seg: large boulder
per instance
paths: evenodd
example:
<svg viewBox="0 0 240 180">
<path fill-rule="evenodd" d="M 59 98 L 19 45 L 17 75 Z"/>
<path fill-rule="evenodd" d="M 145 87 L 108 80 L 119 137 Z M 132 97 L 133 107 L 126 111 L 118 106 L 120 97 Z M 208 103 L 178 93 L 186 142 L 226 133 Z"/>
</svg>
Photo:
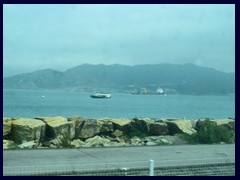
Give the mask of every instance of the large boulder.
<svg viewBox="0 0 240 180">
<path fill-rule="evenodd" d="M 99 136 L 97 135 L 93 137 L 88 139 L 85 141 L 85 145 L 83 146 L 88 147 L 99 147 L 110 146 L 108 145 L 110 142 L 110 140 Z"/>
<path fill-rule="evenodd" d="M 235 120 L 229 119 L 199 119 L 196 124 L 196 128 L 200 128 L 199 129 L 205 126 L 207 125 L 205 124 L 209 124 L 225 128 L 228 130 L 236 131 L 235 130 Z"/>
<path fill-rule="evenodd" d="M 123 135 L 123 132 L 117 129 L 113 132 L 112 133 L 111 135 L 114 137 L 119 137 Z"/>
<path fill-rule="evenodd" d="M 130 144 L 130 140 L 129 142 L 129 143 L 128 143 L 123 139 L 119 137 L 114 138 L 111 142 L 112 143 L 116 146 L 129 146 Z"/>
<path fill-rule="evenodd" d="M 198 119 L 196 123 L 196 128 L 199 129 L 204 127 L 205 126 L 207 125 L 205 124 L 217 125 L 217 123 L 209 119 Z"/>
<path fill-rule="evenodd" d="M 135 145 L 133 146 L 138 145 L 142 145 L 142 140 L 138 137 L 135 136 L 130 139 L 131 145 Z"/>
<path fill-rule="evenodd" d="M 70 121 L 74 121 L 79 122 L 84 120 L 84 118 L 78 115 L 75 115 L 71 116 L 67 118 L 69 122 Z"/>
<path fill-rule="evenodd" d="M 3 148 L 4 150 L 7 149 L 15 148 L 15 143 L 13 141 L 9 140 L 3 140 Z"/>
<path fill-rule="evenodd" d="M 79 126 L 81 123 L 82 125 L 82 123 L 85 119 L 83 117 L 76 115 L 69 117 L 66 119 L 70 122 L 74 122 L 75 124 L 75 128 Z"/>
<path fill-rule="evenodd" d="M 82 124 L 79 125 L 82 127 L 77 129 L 79 130 L 76 134 L 78 135 L 75 137 L 82 139 L 87 139 L 99 134 L 101 130 L 102 126 L 102 124 L 95 120 L 94 120 L 88 119 L 90 120 L 84 120 Z"/>
<path fill-rule="evenodd" d="M 75 140 L 71 141 L 71 145 L 76 148 L 83 147 L 85 146 L 85 142 L 80 140 L 81 139 L 73 139 Z"/>
<path fill-rule="evenodd" d="M 75 137 L 79 137 L 79 134 L 85 122 L 85 119 L 80 116 L 76 115 L 69 117 L 68 120 L 70 122 L 74 122 L 75 128 Z"/>
<path fill-rule="evenodd" d="M 36 142 L 32 141 L 27 141 L 29 142 L 24 142 L 18 146 L 19 148 L 24 149 L 29 149 L 37 147 L 38 145 Z"/>
<path fill-rule="evenodd" d="M 65 135 L 65 134 L 61 134 L 56 137 L 56 138 L 49 141 L 50 145 L 50 147 L 55 148 L 72 148 L 73 146 L 71 143 L 71 138 L 68 138 L 70 137 Z"/>
<path fill-rule="evenodd" d="M 182 133 L 190 134 L 190 135 L 194 133 L 196 133 L 196 131 L 193 127 L 193 125 L 191 121 L 192 120 L 170 120 L 166 121 L 166 122 L 168 126 L 170 136 L 171 135 Z"/>
<path fill-rule="evenodd" d="M 131 130 L 131 124 L 132 120 L 130 119 L 123 118 L 121 119 L 109 119 L 109 123 L 110 121 L 113 125 L 115 131 L 117 129 L 123 132 L 124 134 L 128 134 Z"/>
<path fill-rule="evenodd" d="M 163 136 L 149 136 L 142 139 L 144 140 L 141 140 L 145 143 L 144 144 L 149 146 L 154 145 L 165 145 L 178 144 L 182 144 L 178 142 L 180 141 L 180 138 L 177 136 L 173 136 L 165 135 Z M 181 142 L 183 142 L 182 140 Z"/>
<path fill-rule="evenodd" d="M 148 129 L 150 130 L 148 130 L 150 135 L 165 135 L 169 134 L 169 132 L 168 125 L 166 123 L 156 122 L 157 123 L 153 123 L 149 124 Z"/>
<path fill-rule="evenodd" d="M 100 119 L 95 121 L 99 122 L 97 123 L 101 125 L 100 133 L 103 134 L 109 134 L 114 131 L 113 123 L 108 120 L 104 120 Z"/>
<path fill-rule="evenodd" d="M 148 125 L 149 123 L 153 123 L 154 121 L 150 119 L 145 118 L 137 119 L 139 118 L 136 118 L 132 119 L 109 119 L 109 121 L 113 123 L 114 129 L 123 132 L 124 135 L 132 137 L 135 136 L 140 136 L 144 135 L 148 133 Z"/>
<path fill-rule="evenodd" d="M 75 136 L 75 122 L 73 121 L 68 121 L 66 118 L 62 117 L 58 116 L 60 117 L 41 117 L 35 118 L 41 120 L 46 123 L 46 136 L 49 138 L 55 138 L 59 135 L 63 135 L 69 138 L 69 139 L 73 139 Z"/>
<path fill-rule="evenodd" d="M 142 140 L 144 145 L 151 146 L 159 145 L 158 144 L 157 139 L 158 141 L 158 136 L 146 136 L 148 137 L 144 137 Z"/>
<path fill-rule="evenodd" d="M 138 124 L 139 125 L 141 126 L 142 124 L 143 126 L 148 128 L 149 125 L 155 123 L 156 121 L 156 120 L 149 118 L 133 118 L 133 120 L 131 124 L 134 125 Z"/>
<path fill-rule="evenodd" d="M 132 133 L 133 137 L 135 135 L 145 136 L 148 132 L 148 124 L 152 122 L 155 122 L 150 120 L 151 119 L 141 119 L 135 118 L 131 121 L 130 126 L 130 132 L 129 130 L 130 136 Z"/>
<path fill-rule="evenodd" d="M 11 125 L 12 121 L 11 118 L 3 118 L 3 136 L 4 138 L 8 136 L 11 132 Z"/>
<path fill-rule="evenodd" d="M 163 136 L 158 136 L 160 139 L 160 145 L 161 143 L 166 144 L 172 144 L 176 145 L 187 144 L 189 143 L 187 141 L 182 139 L 179 135 L 169 136 L 171 135 L 165 135 Z"/>
<path fill-rule="evenodd" d="M 235 122 L 234 120 L 224 119 L 199 119 L 197 123 L 197 128 L 196 128 L 200 137 L 202 138 L 198 140 L 201 140 L 201 143 L 221 143 L 219 142 L 226 143 L 234 143 L 235 141 Z"/>
<path fill-rule="evenodd" d="M 46 126 L 44 122 L 29 118 L 21 118 L 14 120 L 12 123 L 11 129 L 11 133 L 13 141 L 17 143 L 21 143 L 25 141 L 34 141 L 37 143 L 41 142 L 45 137 Z"/>
</svg>

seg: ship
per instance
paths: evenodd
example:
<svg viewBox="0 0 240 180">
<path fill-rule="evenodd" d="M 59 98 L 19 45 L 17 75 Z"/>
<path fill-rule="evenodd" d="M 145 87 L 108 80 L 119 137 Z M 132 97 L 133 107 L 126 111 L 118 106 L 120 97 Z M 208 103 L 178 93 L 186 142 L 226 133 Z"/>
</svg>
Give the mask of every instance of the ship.
<svg viewBox="0 0 240 180">
<path fill-rule="evenodd" d="M 156 94 L 159 95 L 166 95 L 166 93 L 163 89 L 159 87 L 158 89 L 157 87 Z"/>
<path fill-rule="evenodd" d="M 153 91 L 149 91 L 145 88 L 140 88 L 139 90 L 135 90 L 131 92 L 131 94 L 144 95 L 166 95 L 166 92 L 163 90 L 164 89 L 159 87 L 155 92 Z"/>
<path fill-rule="evenodd" d="M 103 93 L 95 92 L 94 94 L 90 95 L 90 97 L 95 98 L 111 98 L 111 94 L 107 93 Z"/>
</svg>

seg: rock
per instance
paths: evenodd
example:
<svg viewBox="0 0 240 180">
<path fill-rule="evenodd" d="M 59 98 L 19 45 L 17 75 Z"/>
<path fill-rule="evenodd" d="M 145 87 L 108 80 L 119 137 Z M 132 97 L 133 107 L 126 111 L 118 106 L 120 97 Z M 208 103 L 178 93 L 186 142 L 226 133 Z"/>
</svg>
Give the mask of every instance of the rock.
<svg viewBox="0 0 240 180">
<path fill-rule="evenodd" d="M 114 133 L 113 131 L 111 135 L 114 137 L 119 137 L 123 135 L 123 132 L 117 129 L 116 131 L 115 129 Z"/>
<path fill-rule="evenodd" d="M 114 131 L 114 128 L 112 122 L 110 122 L 107 120 L 97 120 L 97 121 L 101 126 L 100 133 L 103 134 L 110 133 Z"/>
<path fill-rule="evenodd" d="M 230 121 L 227 123 L 229 128 L 231 129 L 229 130 L 233 130 L 235 133 L 235 119 L 234 121 Z"/>
<path fill-rule="evenodd" d="M 61 140 L 60 140 L 62 136 L 60 135 L 57 136 L 57 137 L 49 141 L 50 143 L 51 144 L 57 147 L 60 147 L 61 143 Z"/>
<path fill-rule="evenodd" d="M 197 130 L 198 132 L 201 137 L 201 139 L 199 138 L 197 139 L 201 140 L 201 143 L 220 143 L 221 141 L 227 143 L 234 143 L 235 139 L 235 124 L 234 120 L 224 119 L 199 119 L 197 123 Z"/>
<path fill-rule="evenodd" d="M 107 144 L 111 142 L 107 139 L 101 137 L 97 135 L 98 136 L 95 136 L 86 140 L 85 143 L 85 147 L 101 147 L 108 146 Z"/>
<path fill-rule="evenodd" d="M 126 143 L 124 140 L 118 137 L 113 139 L 108 143 L 110 146 L 115 146 L 120 147 L 124 146 L 128 146 L 131 144 Z"/>
<path fill-rule="evenodd" d="M 193 120 L 191 120 L 192 126 L 195 130 L 197 123 L 197 121 L 199 120 L 195 119 Z"/>
<path fill-rule="evenodd" d="M 67 118 L 68 121 L 74 121 L 79 122 L 84 120 L 84 118 L 78 115 L 74 115 Z"/>
<path fill-rule="evenodd" d="M 77 134 L 77 138 L 84 139 L 90 138 L 96 136 L 94 135 L 98 135 L 100 133 L 102 126 L 98 121 L 94 120 L 86 120 L 81 124 L 82 128 L 79 128 L 79 132 Z"/>
<path fill-rule="evenodd" d="M 201 128 L 207 124 L 205 123 L 209 123 L 213 125 L 219 126 L 225 128 L 229 130 L 231 130 L 235 131 L 235 120 L 227 119 L 210 119 L 212 120 L 206 119 L 199 119 L 196 124 L 196 128 Z"/>
<path fill-rule="evenodd" d="M 167 140 L 163 138 L 162 137 L 161 142 L 164 144 L 172 144 L 172 142 L 170 142 Z"/>
<path fill-rule="evenodd" d="M 157 141 L 157 136 L 146 136 L 148 137 L 144 137 L 143 140 L 142 139 L 144 145 L 149 145 L 149 146 L 153 145 L 157 145 L 156 139 Z"/>
<path fill-rule="evenodd" d="M 58 135 L 56 138 L 51 140 L 50 143 L 59 148 L 72 148 L 73 146 L 71 144 L 71 139 L 68 138 L 70 137 L 63 135 Z"/>
<path fill-rule="evenodd" d="M 211 121 L 208 119 L 198 119 L 196 123 L 196 127 L 197 129 L 201 129 L 202 127 L 206 126 L 207 122 L 208 123 L 212 125 L 217 125 L 217 123 L 213 121 Z"/>
<path fill-rule="evenodd" d="M 171 142 L 171 144 L 178 145 L 184 144 L 188 144 L 189 143 L 185 140 L 182 139 L 182 137 L 181 139 L 179 135 L 176 135 L 172 136 L 164 136 L 163 138 L 167 140 L 169 142 Z"/>
<path fill-rule="evenodd" d="M 50 144 L 49 148 L 58 148 L 56 145 L 52 144 Z"/>
<path fill-rule="evenodd" d="M 132 145 L 141 145 L 141 141 L 143 141 L 138 137 L 134 136 L 134 137 L 130 139 Z"/>
<path fill-rule="evenodd" d="M 34 141 L 37 143 L 41 142 L 45 137 L 46 126 L 44 122 L 38 120 L 27 118 L 20 118 L 12 122 L 12 128 L 11 133 L 13 141 L 17 143 L 21 143 L 25 141 Z"/>
<path fill-rule="evenodd" d="M 117 137 L 112 140 L 112 141 L 125 144 L 125 140 L 119 137 Z"/>
<path fill-rule="evenodd" d="M 76 148 L 80 147 L 84 147 L 85 146 L 85 142 L 80 140 L 81 139 L 74 139 L 71 143 L 72 146 Z"/>
<path fill-rule="evenodd" d="M 125 126 L 130 124 L 132 120 L 130 119 L 122 118 L 124 119 L 107 119 L 115 125 L 119 127 Z"/>
<path fill-rule="evenodd" d="M 235 143 L 235 133 L 232 135 L 234 136 L 229 139 L 229 143 Z"/>
<path fill-rule="evenodd" d="M 166 122 L 168 126 L 170 136 L 171 135 L 172 135 L 180 133 L 186 133 L 192 135 L 190 134 L 196 133 L 196 131 L 193 127 L 191 121 L 192 120 L 171 120 Z"/>
<path fill-rule="evenodd" d="M 11 118 L 3 118 L 3 137 L 7 137 L 11 132 L 11 122 L 12 124 Z"/>
<path fill-rule="evenodd" d="M 24 149 L 29 149 L 37 147 L 37 143 L 33 141 L 27 141 L 29 142 L 24 142 L 18 146 L 19 148 Z"/>
<path fill-rule="evenodd" d="M 51 143 L 50 141 L 45 141 L 41 143 L 41 148 L 46 148 L 50 147 Z M 39 147 L 38 146 L 38 148 L 39 148 Z"/>
<path fill-rule="evenodd" d="M 156 142 L 150 141 L 145 144 L 148 146 L 154 146 L 158 145 Z"/>
<path fill-rule="evenodd" d="M 85 121 L 84 118 L 81 117 L 77 115 L 75 115 L 68 118 L 69 123 L 70 122 L 74 122 L 75 126 L 75 136 L 78 137 L 79 135 L 79 133 L 83 126 L 83 122 Z"/>
<path fill-rule="evenodd" d="M 156 122 L 156 119 L 148 118 L 133 118 L 136 120 L 141 120 L 145 122 L 147 124 L 153 123 Z"/>
<path fill-rule="evenodd" d="M 41 120 L 47 124 L 46 129 L 46 136 L 49 138 L 55 138 L 59 135 L 69 136 L 69 139 L 73 139 L 75 136 L 75 122 L 73 121 L 68 121 L 66 118 L 62 117 L 39 117 L 35 119 L 37 119 Z"/>
<path fill-rule="evenodd" d="M 148 129 L 149 127 L 149 132 L 147 132 L 151 135 L 167 135 L 169 133 L 168 126 L 166 123 L 161 123 L 155 122 L 157 123 L 153 123 L 149 124 Z"/>
<path fill-rule="evenodd" d="M 117 129 L 121 131 L 125 134 L 128 134 L 131 130 L 131 124 L 132 120 L 130 119 L 126 119 L 122 118 L 124 119 L 109 119 L 110 123 L 111 121 L 115 130 Z"/>
<path fill-rule="evenodd" d="M 15 143 L 13 141 L 9 140 L 3 140 L 3 149 L 5 150 L 6 149 L 10 149 L 15 147 Z"/>
<path fill-rule="evenodd" d="M 101 135 L 103 133 L 107 133 L 115 131 L 114 130 L 112 122 L 106 121 L 99 121 L 99 122 L 102 126 L 100 131 Z"/>
<path fill-rule="evenodd" d="M 147 134 L 148 132 L 148 124 L 152 122 L 154 122 L 149 119 L 141 119 L 135 118 L 131 121 L 130 126 L 130 131 L 127 133 L 135 134 L 136 134 L 136 133 L 141 135 L 143 134 Z"/>
<path fill-rule="evenodd" d="M 152 124 L 156 122 L 156 120 L 148 118 L 134 118 L 132 122 L 132 125 L 135 125 L 135 123 L 138 127 L 138 125 L 142 126 L 141 125 L 147 128 L 148 128 L 149 124 Z"/>
<path fill-rule="evenodd" d="M 215 119 L 210 121 L 216 122 L 217 126 L 223 127 L 229 130 L 231 130 L 235 131 L 235 120 L 225 119 Z"/>
<path fill-rule="evenodd" d="M 177 136 L 163 135 L 165 136 L 149 136 L 145 137 L 142 141 L 143 141 L 145 145 L 164 145 L 179 144 L 184 144 L 186 143 Z"/>
</svg>

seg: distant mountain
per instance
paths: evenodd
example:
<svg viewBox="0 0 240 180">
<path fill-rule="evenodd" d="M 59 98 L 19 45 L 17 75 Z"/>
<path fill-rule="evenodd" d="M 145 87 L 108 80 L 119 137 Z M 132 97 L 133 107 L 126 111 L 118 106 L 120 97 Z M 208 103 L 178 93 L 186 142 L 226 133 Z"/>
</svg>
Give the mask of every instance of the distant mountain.
<svg viewBox="0 0 240 180">
<path fill-rule="evenodd" d="M 222 72 L 209 68 L 197 66 L 193 64 L 178 65 L 174 64 L 141 65 L 132 66 L 118 65 L 119 64 L 111 65 L 102 65 L 104 64 L 96 65 L 85 64 L 69 69 L 64 72 L 61 72 L 50 69 L 48 69 L 17 75 L 10 77 L 4 78 L 4 88 L 25 89 L 62 89 L 88 91 L 99 90 L 114 91 L 129 92 L 136 89 L 145 88 L 150 91 L 155 91 L 157 87 L 161 86 L 163 88 L 169 93 L 190 94 L 198 95 L 227 94 L 235 93 L 235 73 L 228 73 Z"/>
</svg>

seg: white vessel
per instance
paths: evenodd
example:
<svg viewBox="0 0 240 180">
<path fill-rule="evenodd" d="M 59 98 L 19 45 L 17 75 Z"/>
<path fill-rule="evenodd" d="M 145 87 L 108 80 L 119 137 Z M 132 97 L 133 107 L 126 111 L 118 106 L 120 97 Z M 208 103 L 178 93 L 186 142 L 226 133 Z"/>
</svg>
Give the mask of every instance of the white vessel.
<svg viewBox="0 0 240 180">
<path fill-rule="evenodd" d="M 111 98 L 111 94 L 105 93 L 99 93 L 97 92 L 92 95 L 90 95 L 90 97 L 95 98 Z"/>
<path fill-rule="evenodd" d="M 157 88 L 156 93 L 158 95 L 166 95 L 166 94 L 162 88 Z"/>
</svg>

